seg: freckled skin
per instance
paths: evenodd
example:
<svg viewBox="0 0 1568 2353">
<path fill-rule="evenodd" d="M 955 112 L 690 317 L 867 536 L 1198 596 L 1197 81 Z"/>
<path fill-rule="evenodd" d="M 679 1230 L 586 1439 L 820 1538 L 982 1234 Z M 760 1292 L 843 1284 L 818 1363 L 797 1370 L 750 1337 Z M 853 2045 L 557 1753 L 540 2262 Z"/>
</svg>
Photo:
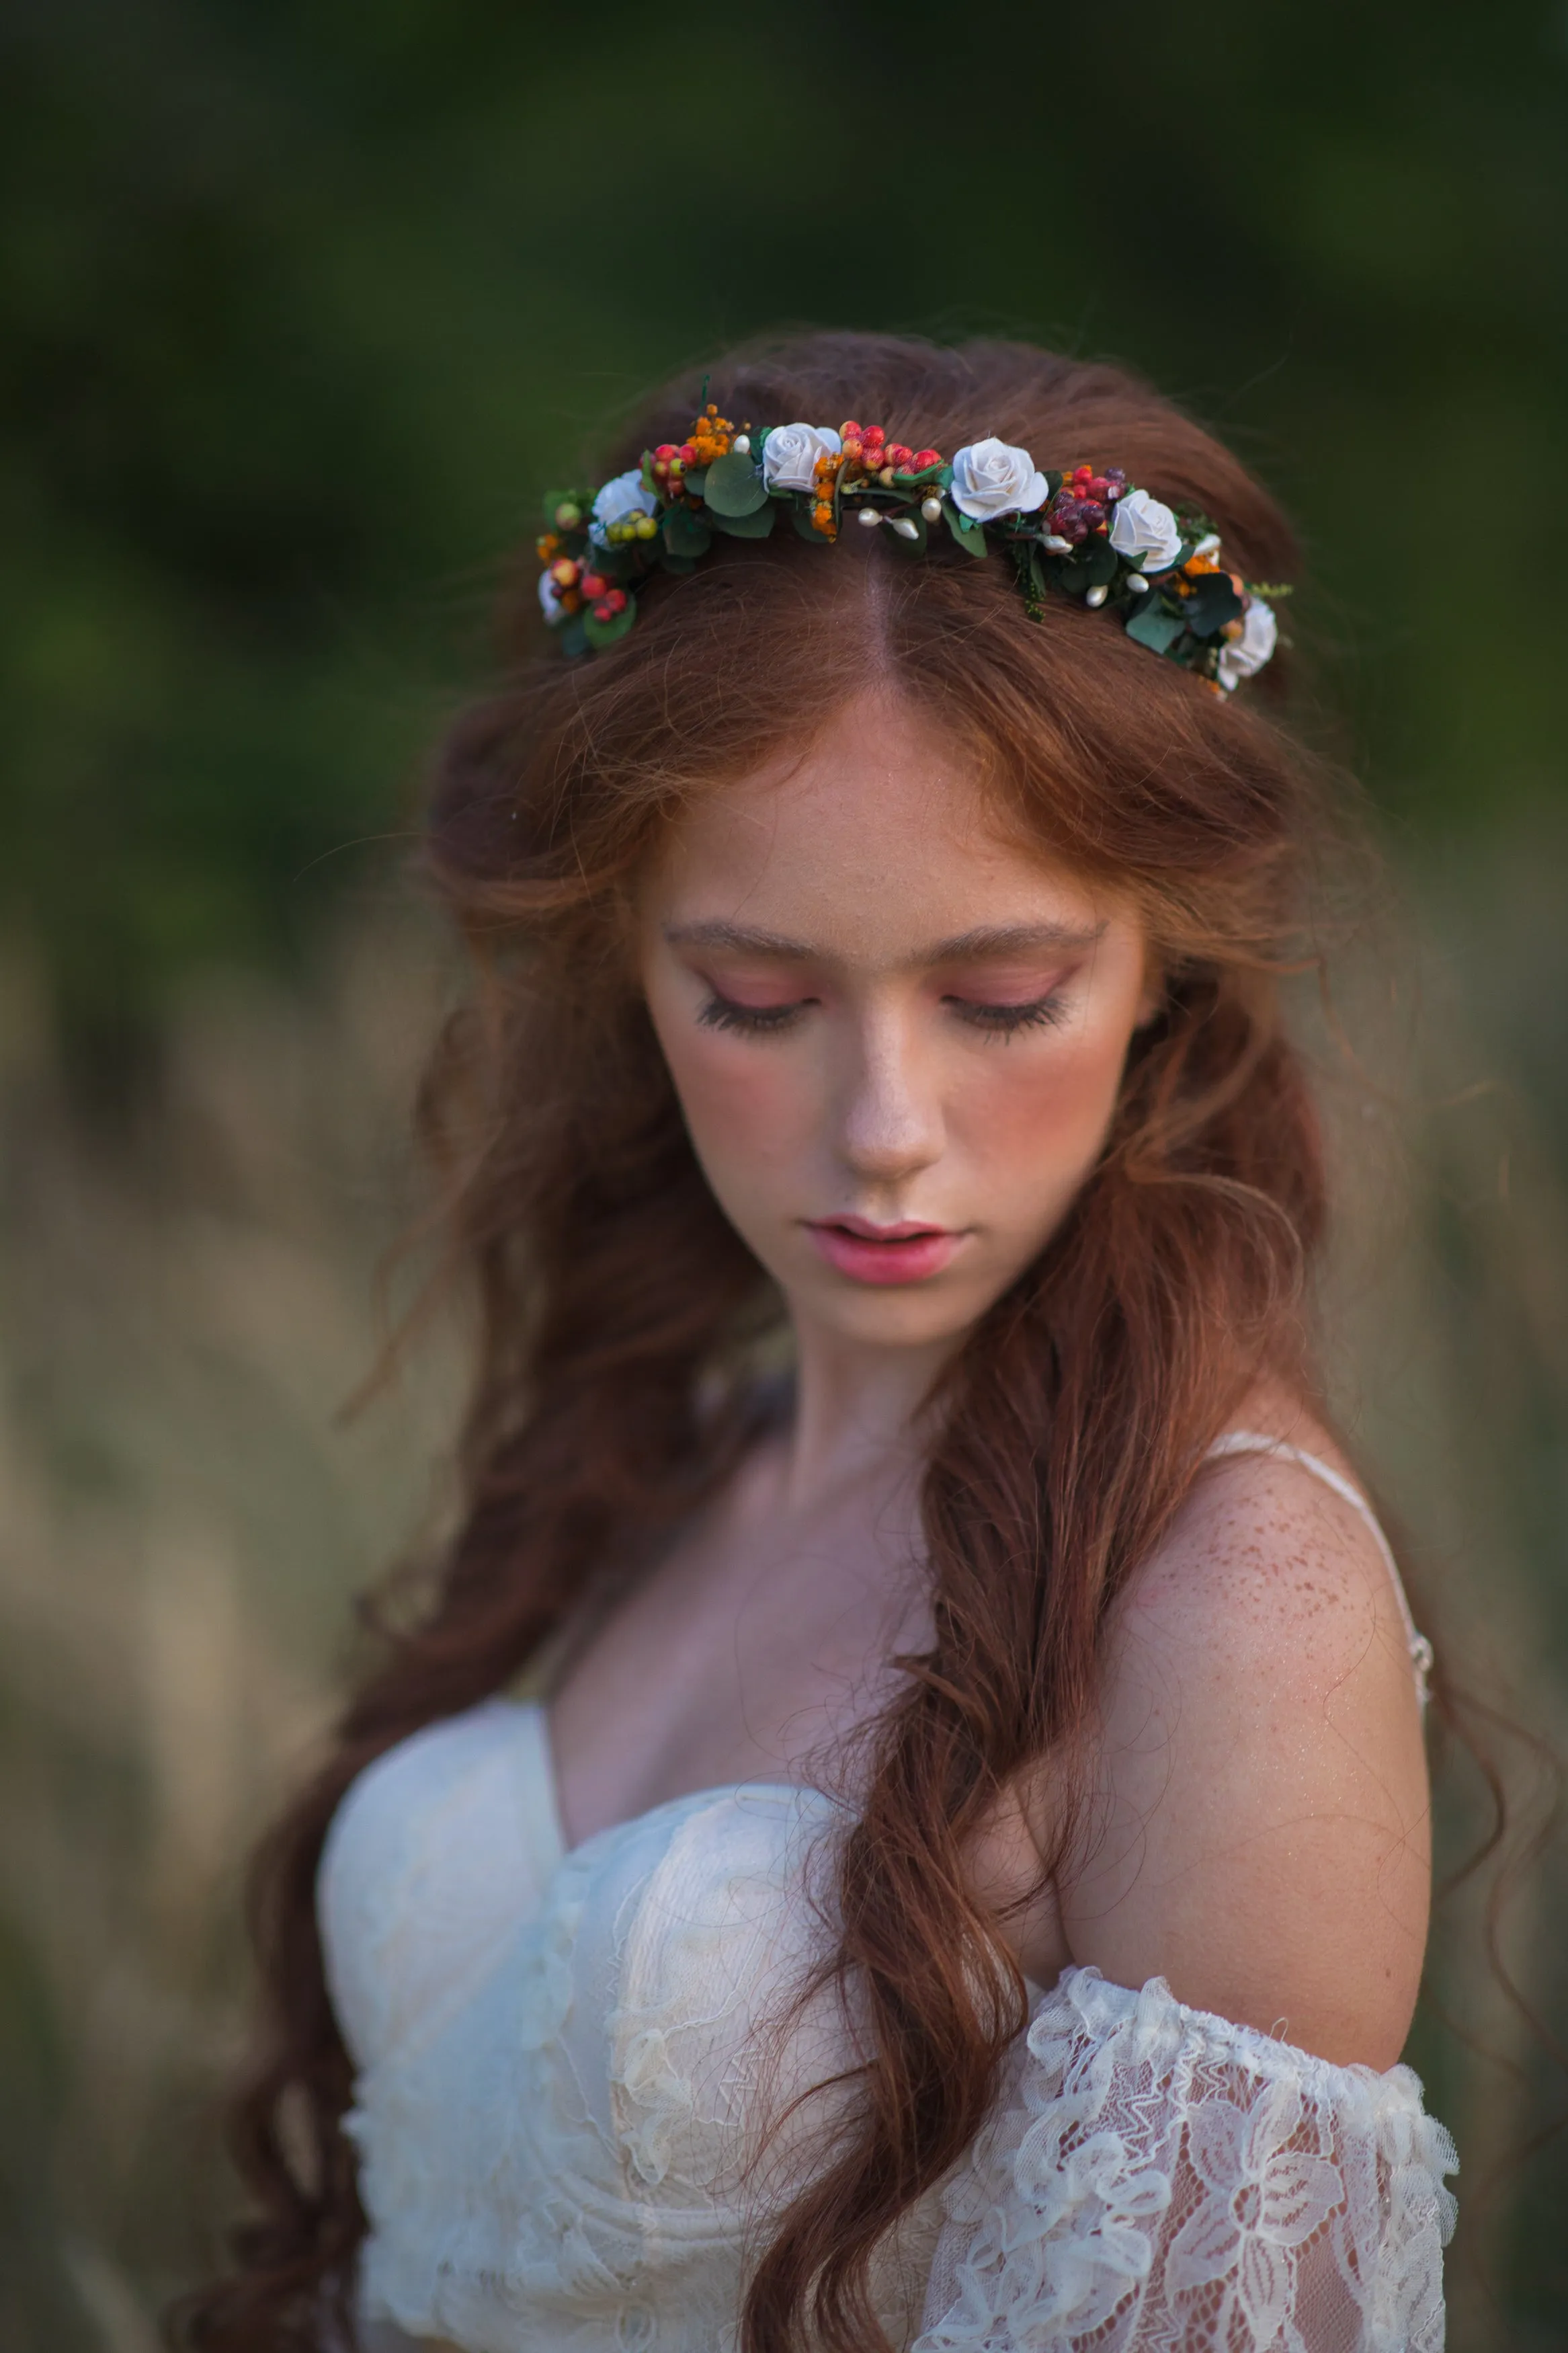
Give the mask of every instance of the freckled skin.
<svg viewBox="0 0 1568 2353">
<path fill-rule="evenodd" d="M 575 1839 L 683 1792 L 747 1778 L 809 1778 L 895 1687 L 889 1658 L 926 1640 L 917 1504 L 920 1403 L 951 1352 L 1050 1236 L 1093 1167 L 1114 1109 L 1129 1042 L 1156 1001 L 1144 942 L 1130 908 L 1006 837 L 953 748 L 897 705 L 871 699 L 838 715 L 812 751 L 693 805 L 639 896 L 637 945 L 647 1003 L 702 1166 L 721 1208 L 781 1287 L 795 1332 L 798 1382 L 792 1430 L 758 1447 L 727 1491 L 581 1641 L 551 1709 L 563 1811 Z M 1327 2057 L 1390 2064 L 1404 2039 L 1419 1975 L 1427 1894 L 1426 1783 L 1410 1672 L 1387 1572 L 1355 1514 L 1295 1466 L 1235 1456 L 1205 1471 L 1164 1545 L 1136 1576 L 1110 1629 L 1084 1835 L 1055 1885 L 1037 1884 L 1059 1798 L 1048 1766 L 1012 1794 L 972 1857 L 977 1887 L 1015 1912 L 1007 1931 L 1029 1976 L 1046 1984 L 1073 1958 L 1131 1985 L 1163 1973 L 1182 2000 L 1289 2036 Z M 929 1279 L 878 1283 L 845 1273 L 819 1236 L 847 1216 L 879 1229 L 913 1219 L 954 1237 L 949 1260 Z M 1237 1419 L 1332 1458 L 1331 1443 L 1290 1397 L 1257 1397 Z"/>
</svg>

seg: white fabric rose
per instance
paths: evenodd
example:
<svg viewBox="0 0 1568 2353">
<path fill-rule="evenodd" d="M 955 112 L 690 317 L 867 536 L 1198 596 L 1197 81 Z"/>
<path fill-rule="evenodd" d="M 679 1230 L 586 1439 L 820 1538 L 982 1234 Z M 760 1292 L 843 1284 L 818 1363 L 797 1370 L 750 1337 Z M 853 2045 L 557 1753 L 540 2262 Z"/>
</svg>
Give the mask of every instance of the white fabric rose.
<svg viewBox="0 0 1568 2353">
<path fill-rule="evenodd" d="M 595 498 L 588 533 L 595 545 L 607 546 L 607 526 L 634 515 L 658 513 L 658 501 L 643 485 L 640 468 L 629 470 L 604 485 Z"/>
<path fill-rule="evenodd" d="M 989 521 L 1008 513 L 1035 512 L 1044 504 L 1049 493 L 1046 477 L 1037 470 L 1029 453 L 993 437 L 959 449 L 952 461 L 952 496 L 956 506 L 972 520 Z"/>
<path fill-rule="evenodd" d="M 1275 651 L 1278 636 L 1277 618 L 1271 607 L 1260 598 L 1253 597 L 1243 617 L 1243 634 L 1239 639 L 1222 643 L 1218 662 L 1218 681 L 1226 691 L 1233 691 L 1242 679 L 1253 675 L 1268 663 Z"/>
<path fill-rule="evenodd" d="M 550 570 L 548 566 L 539 575 L 538 592 L 543 617 L 547 625 L 555 627 L 564 620 L 566 616 L 561 601 L 560 592 Z"/>
<path fill-rule="evenodd" d="M 1146 572 L 1156 574 L 1169 569 L 1175 560 L 1182 543 L 1182 532 L 1172 511 L 1142 489 L 1128 491 L 1116 504 L 1109 535 L 1111 546 L 1126 560 Z"/>
<path fill-rule="evenodd" d="M 843 446 L 838 431 L 798 422 L 770 429 L 764 443 L 762 461 L 764 484 L 768 490 L 811 491 L 815 489 L 815 465 L 820 458 L 840 454 Z"/>
</svg>

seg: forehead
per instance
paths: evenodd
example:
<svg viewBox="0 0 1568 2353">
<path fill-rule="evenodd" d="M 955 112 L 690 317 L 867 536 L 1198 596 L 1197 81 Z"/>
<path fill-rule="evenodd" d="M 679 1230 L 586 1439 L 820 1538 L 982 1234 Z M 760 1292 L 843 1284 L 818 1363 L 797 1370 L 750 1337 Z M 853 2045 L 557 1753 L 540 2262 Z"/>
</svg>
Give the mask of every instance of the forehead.
<svg viewBox="0 0 1568 2353">
<path fill-rule="evenodd" d="M 1084 929 L 1117 913 L 1112 900 L 1008 828 L 963 747 L 900 705 L 868 698 L 839 712 L 814 744 L 695 801 L 676 825 L 643 894 L 646 915 L 664 927 L 721 923 L 790 937 L 852 963 L 885 963 L 916 953 L 922 944 L 984 929 L 1047 923 Z"/>
</svg>

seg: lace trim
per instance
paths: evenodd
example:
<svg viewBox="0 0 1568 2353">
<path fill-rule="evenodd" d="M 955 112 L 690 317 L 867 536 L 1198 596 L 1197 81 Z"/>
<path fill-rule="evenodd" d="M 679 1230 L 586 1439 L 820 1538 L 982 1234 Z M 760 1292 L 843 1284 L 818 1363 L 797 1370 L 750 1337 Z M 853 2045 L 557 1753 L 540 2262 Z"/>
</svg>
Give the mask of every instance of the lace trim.
<svg viewBox="0 0 1568 2353">
<path fill-rule="evenodd" d="M 1039 2004 L 1022 2046 L 1008 2095 L 943 2194 L 946 2212 L 916 2353 L 1440 2353 L 1444 2334 L 1440 2251 L 1452 2233 L 1457 2204 L 1442 2180 L 1458 2164 L 1450 2136 L 1422 2110 L 1420 2083 L 1408 2069 L 1340 2068 L 1249 2029 L 1183 2007 L 1158 1978 L 1135 1993 L 1074 1968 Z"/>
</svg>

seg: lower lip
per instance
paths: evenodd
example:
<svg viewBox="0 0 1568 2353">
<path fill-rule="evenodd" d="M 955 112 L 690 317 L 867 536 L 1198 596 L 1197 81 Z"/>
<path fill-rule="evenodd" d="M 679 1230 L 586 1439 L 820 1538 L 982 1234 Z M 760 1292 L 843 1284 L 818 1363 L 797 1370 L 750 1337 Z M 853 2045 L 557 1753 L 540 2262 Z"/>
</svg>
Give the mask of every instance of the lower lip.
<svg viewBox="0 0 1568 2353">
<path fill-rule="evenodd" d="M 807 1229 L 817 1250 L 837 1271 L 854 1281 L 871 1285 L 890 1286 L 921 1282 L 942 1271 L 952 1261 L 964 1238 L 959 1233 L 939 1230 L 886 1241 L 869 1240 L 834 1225 L 811 1223 Z"/>
</svg>

